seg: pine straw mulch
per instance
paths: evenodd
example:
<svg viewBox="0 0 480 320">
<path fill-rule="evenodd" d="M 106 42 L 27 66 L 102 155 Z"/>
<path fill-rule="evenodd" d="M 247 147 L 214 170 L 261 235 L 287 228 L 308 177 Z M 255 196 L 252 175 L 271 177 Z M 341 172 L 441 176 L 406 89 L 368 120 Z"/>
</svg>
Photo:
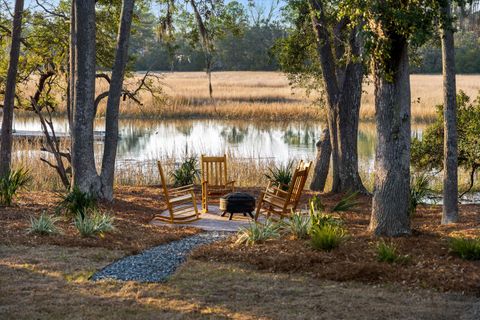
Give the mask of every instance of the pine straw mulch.
<svg viewBox="0 0 480 320">
<path fill-rule="evenodd" d="M 371 236 L 367 231 L 370 214 L 370 197 L 363 197 L 359 208 L 354 212 L 345 212 L 340 214 L 349 233 L 349 239 L 338 248 L 330 252 L 314 251 L 306 240 L 297 240 L 287 237 L 248 247 L 235 245 L 233 236 L 229 241 L 216 243 L 196 249 L 192 254 L 192 258 L 204 261 L 212 261 L 245 264 L 254 269 L 276 272 L 304 273 L 323 279 L 338 281 L 356 281 L 366 283 L 393 283 L 422 288 L 432 288 L 444 291 L 453 291 L 476 295 L 480 295 L 480 261 L 465 261 L 453 255 L 448 249 L 448 238 L 454 235 L 480 236 L 480 205 L 461 205 L 460 210 L 461 219 L 458 224 L 449 226 L 440 226 L 441 206 L 419 207 L 412 221 L 413 234 L 409 237 L 386 239 L 396 245 L 400 254 L 409 256 L 408 262 L 391 264 L 377 261 L 376 246 L 379 240 Z M 323 195 L 322 200 L 330 209 L 341 197 L 337 195 Z"/>
<path fill-rule="evenodd" d="M 59 200 L 59 195 L 53 192 L 31 191 L 21 193 L 15 200 L 15 205 L 11 207 L 0 207 L 0 244 L 35 246 L 46 244 L 70 247 L 101 247 L 109 249 L 126 251 L 127 253 L 134 254 L 151 247 L 180 239 L 198 233 L 199 229 L 191 228 L 178 228 L 155 226 L 149 224 L 154 215 L 165 209 L 164 204 L 161 199 L 159 189 L 154 187 L 118 187 L 115 193 L 115 201 L 111 204 L 101 204 L 102 208 L 115 217 L 115 232 L 105 234 L 101 237 L 82 238 L 69 220 L 61 221 L 56 225 L 64 231 L 59 235 L 41 236 L 27 233 L 27 229 L 30 225 L 30 217 L 39 215 L 45 210 L 49 213 L 53 213 Z"/>
</svg>

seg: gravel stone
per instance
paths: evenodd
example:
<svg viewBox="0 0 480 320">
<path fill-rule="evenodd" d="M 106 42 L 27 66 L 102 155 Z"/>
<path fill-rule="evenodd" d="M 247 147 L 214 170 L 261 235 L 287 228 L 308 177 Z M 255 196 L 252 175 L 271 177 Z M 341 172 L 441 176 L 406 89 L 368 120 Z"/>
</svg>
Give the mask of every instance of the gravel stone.
<svg viewBox="0 0 480 320">
<path fill-rule="evenodd" d="M 91 279 L 95 281 L 103 279 L 111 279 L 127 281 L 148 282 L 165 282 L 169 276 L 174 273 L 178 266 L 182 264 L 185 260 L 187 255 L 196 247 L 217 241 L 221 241 L 232 234 L 228 232 L 205 232 L 199 234 L 152 248 L 145 251 L 140 254 L 126 257 L 119 260 L 107 266 L 93 275 Z"/>
</svg>

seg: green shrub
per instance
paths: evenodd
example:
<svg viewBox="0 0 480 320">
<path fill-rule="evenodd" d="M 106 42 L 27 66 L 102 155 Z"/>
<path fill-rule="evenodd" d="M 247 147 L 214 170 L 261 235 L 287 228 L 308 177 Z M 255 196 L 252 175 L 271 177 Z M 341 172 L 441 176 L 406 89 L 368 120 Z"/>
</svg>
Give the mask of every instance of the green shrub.
<svg viewBox="0 0 480 320">
<path fill-rule="evenodd" d="M 354 192 L 346 195 L 333 207 L 332 212 L 337 212 L 348 211 L 354 209 L 358 206 L 359 203 L 356 198 L 357 198 L 358 192 Z"/>
<path fill-rule="evenodd" d="M 76 217 L 80 215 L 82 219 L 86 216 L 87 212 L 97 209 L 97 203 L 96 199 L 93 195 L 81 191 L 75 186 L 69 193 L 61 195 L 61 199 L 58 205 L 58 208 L 63 209 L 66 215 L 72 217 Z"/>
<path fill-rule="evenodd" d="M 93 210 L 82 217 L 79 213 L 74 220 L 74 225 L 83 237 L 91 237 L 97 235 L 102 235 L 107 232 L 114 231 L 113 217 L 105 213 L 101 213 L 101 212 L 97 210 Z"/>
<path fill-rule="evenodd" d="M 242 244 L 251 245 L 280 237 L 280 225 L 270 220 L 266 220 L 264 224 L 256 223 L 251 223 L 248 227 L 240 229 L 237 236 L 236 244 Z"/>
<path fill-rule="evenodd" d="M 174 186 L 177 187 L 189 185 L 194 184 L 200 172 L 198 165 L 198 161 L 196 157 L 192 156 L 192 157 L 187 158 L 182 162 L 178 168 L 177 168 L 170 174 L 173 181 Z"/>
<path fill-rule="evenodd" d="M 467 238 L 452 238 L 450 241 L 450 250 L 459 256 L 463 259 L 468 260 L 480 260 L 480 238 L 473 239 Z"/>
<path fill-rule="evenodd" d="M 311 245 L 314 249 L 319 250 L 330 251 L 336 248 L 345 240 L 346 236 L 346 231 L 341 227 L 328 224 L 322 226 L 316 225 L 310 229 Z"/>
<path fill-rule="evenodd" d="M 311 216 L 303 214 L 299 212 L 295 212 L 290 216 L 289 220 L 283 223 L 283 227 L 289 231 L 296 239 L 304 239 L 308 238 L 308 234 L 311 227 Z"/>
<path fill-rule="evenodd" d="M 33 233 L 43 235 L 47 235 L 56 234 L 60 233 L 60 229 L 54 224 L 60 220 L 60 218 L 55 216 L 46 214 L 46 212 L 42 212 L 42 214 L 38 218 L 32 217 L 30 219 L 30 226 L 28 229 L 28 233 Z"/>
<path fill-rule="evenodd" d="M 400 255 L 396 246 L 392 243 L 386 243 L 386 242 L 382 240 L 382 241 L 378 242 L 376 250 L 377 252 L 377 259 L 379 262 L 396 263 L 405 263 L 409 261 L 410 257 L 407 255 Z"/>
<path fill-rule="evenodd" d="M 410 216 L 414 215 L 419 204 L 423 204 L 426 197 L 432 194 L 432 190 L 429 187 L 429 179 L 428 175 L 424 173 L 414 174 L 411 178 L 410 195 L 409 212 Z"/>
<path fill-rule="evenodd" d="M 28 169 L 21 168 L 17 170 L 11 170 L 8 175 L 0 179 L 0 205 L 6 206 L 10 206 L 15 195 L 16 195 L 17 191 L 26 186 L 32 179 Z"/>
<path fill-rule="evenodd" d="M 269 173 L 265 174 L 265 177 L 271 181 L 277 186 L 283 190 L 287 190 L 293 176 L 293 161 L 289 161 L 286 165 L 282 164 L 279 166 L 274 166 L 268 169 Z"/>
</svg>

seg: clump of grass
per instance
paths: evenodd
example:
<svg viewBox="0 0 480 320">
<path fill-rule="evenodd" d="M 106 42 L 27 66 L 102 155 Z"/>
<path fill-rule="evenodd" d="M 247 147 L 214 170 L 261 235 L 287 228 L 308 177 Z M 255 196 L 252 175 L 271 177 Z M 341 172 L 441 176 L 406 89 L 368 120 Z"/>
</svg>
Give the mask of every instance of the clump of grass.
<svg viewBox="0 0 480 320">
<path fill-rule="evenodd" d="M 283 223 L 283 227 L 287 230 L 297 239 L 308 239 L 309 231 L 311 227 L 311 216 L 303 214 L 299 212 L 295 212 L 290 216 L 289 220 Z"/>
<path fill-rule="evenodd" d="M 88 211 L 95 210 L 97 207 L 97 202 L 96 198 L 92 195 L 88 193 L 83 192 L 76 187 L 72 187 L 74 188 L 69 192 L 60 196 L 61 200 L 58 204 L 58 208 L 64 211 L 66 215 L 72 217 L 76 217 L 80 216 L 82 219 L 86 216 Z"/>
<path fill-rule="evenodd" d="M 313 226 L 310 230 L 310 235 L 311 239 L 310 242 L 312 247 L 317 250 L 331 251 L 336 248 L 345 240 L 346 236 L 346 231 L 341 227 L 333 225 L 327 224 L 322 226 Z"/>
<path fill-rule="evenodd" d="M 90 212 L 90 213 L 83 216 L 79 214 L 75 217 L 74 221 L 74 225 L 77 229 L 82 237 L 90 237 L 98 235 L 102 236 L 104 233 L 114 231 L 113 217 L 105 213 L 101 213 L 100 211 L 95 209 Z"/>
<path fill-rule="evenodd" d="M 182 164 L 171 173 L 171 178 L 173 179 L 173 183 L 175 187 L 179 187 L 192 184 L 196 181 L 200 172 L 198 165 L 198 161 L 196 157 L 192 155 L 192 157 L 187 158 L 181 163 Z"/>
<path fill-rule="evenodd" d="M 408 255 L 403 255 L 399 254 L 397 247 L 392 243 L 388 243 L 383 240 L 379 242 L 378 241 L 376 249 L 377 255 L 377 259 L 379 262 L 394 263 L 406 263 L 410 260 L 410 256 Z"/>
<path fill-rule="evenodd" d="M 238 244 L 252 245 L 257 243 L 261 243 L 271 239 L 274 239 L 280 237 L 280 225 L 270 220 L 266 220 L 264 224 L 256 223 L 252 223 L 247 227 L 240 230 L 237 235 L 237 239 L 235 243 Z"/>
<path fill-rule="evenodd" d="M 457 237 L 451 239 L 449 247 L 452 252 L 459 256 L 463 259 L 468 260 L 480 260 L 480 238 L 470 239 L 472 238 L 463 238 Z"/>
<path fill-rule="evenodd" d="M 27 185 L 32 179 L 29 170 L 22 168 L 16 170 L 11 170 L 7 176 L 0 178 L 0 205 L 7 206 L 11 206 L 14 197 L 19 190 Z"/>
<path fill-rule="evenodd" d="M 28 233 L 35 234 L 45 235 L 60 234 L 60 229 L 54 224 L 61 219 L 52 215 L 48 215 L 45 211 L 37 218 L 33 217 L 30 218 L 30 226 L 28 229 Z"/>
<path fill-rule="evenodd" d="M 293 170 L 293 161 L 290 161 L 286 164 L 282 164 L 279 166 L 275 165 L 272 167 L 268 168 L 269 172 L 265 174 L 266 178 L 271 181 L 277 186 L 283 190 L 287 190 L 290 183 L 292 179 L 293 175 L 292 168 Z"/>
<path fill-rule="evenodd" d="M 425 198 L 432 194 L 432 190 L 429 187 L 429 179 L 428 175 L 424 173 L 419 173 L 421 174 L 416 174 L 412 175 L 410 185 L 410 195 L 409 212 L 410 216 L 414 215 L 418 206 L 419 205 L 424 203 Z"/>
<path fill-rule="evenodd" d="M 316 195 L 309 199 L 309 204 L 311 212 L 314 211 L 324 211 L 325 209 L 325 207 L 322 202 L 320 197 Z"/>
<path fill-rule="evenodd" d="M 354 192 L 346 195 L 332 208 L 332 212 L 340 212 L 352 210 L 356 208 L 359 204 L 359 203 L 356 198 L 357 198 L 358 192 Z"/>
</svg>

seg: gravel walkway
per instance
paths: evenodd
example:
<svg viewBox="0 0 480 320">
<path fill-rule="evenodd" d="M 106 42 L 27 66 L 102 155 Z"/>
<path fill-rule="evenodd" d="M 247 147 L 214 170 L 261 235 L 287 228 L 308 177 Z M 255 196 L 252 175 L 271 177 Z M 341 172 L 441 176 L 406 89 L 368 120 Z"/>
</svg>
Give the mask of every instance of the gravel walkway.
<svg viewBox="0 0 480 320">
<path fill-rule="evenodd" d="M 160 282 L 165 281 L 170 275 L 174 273 L 177 267 L 185 261 L 186 257 L 191 250 L 198 246 L 209 243 L 222 240 L 231 235 L 231 233 L 221 232 L 205 232 L 196 235 L 155 247 L 145 251 L 140 254 L 126 257 L 107 266 L 92 276 L 92 280 L 113 279 L 126 281 L 149 282 Z"/>
</svg>

